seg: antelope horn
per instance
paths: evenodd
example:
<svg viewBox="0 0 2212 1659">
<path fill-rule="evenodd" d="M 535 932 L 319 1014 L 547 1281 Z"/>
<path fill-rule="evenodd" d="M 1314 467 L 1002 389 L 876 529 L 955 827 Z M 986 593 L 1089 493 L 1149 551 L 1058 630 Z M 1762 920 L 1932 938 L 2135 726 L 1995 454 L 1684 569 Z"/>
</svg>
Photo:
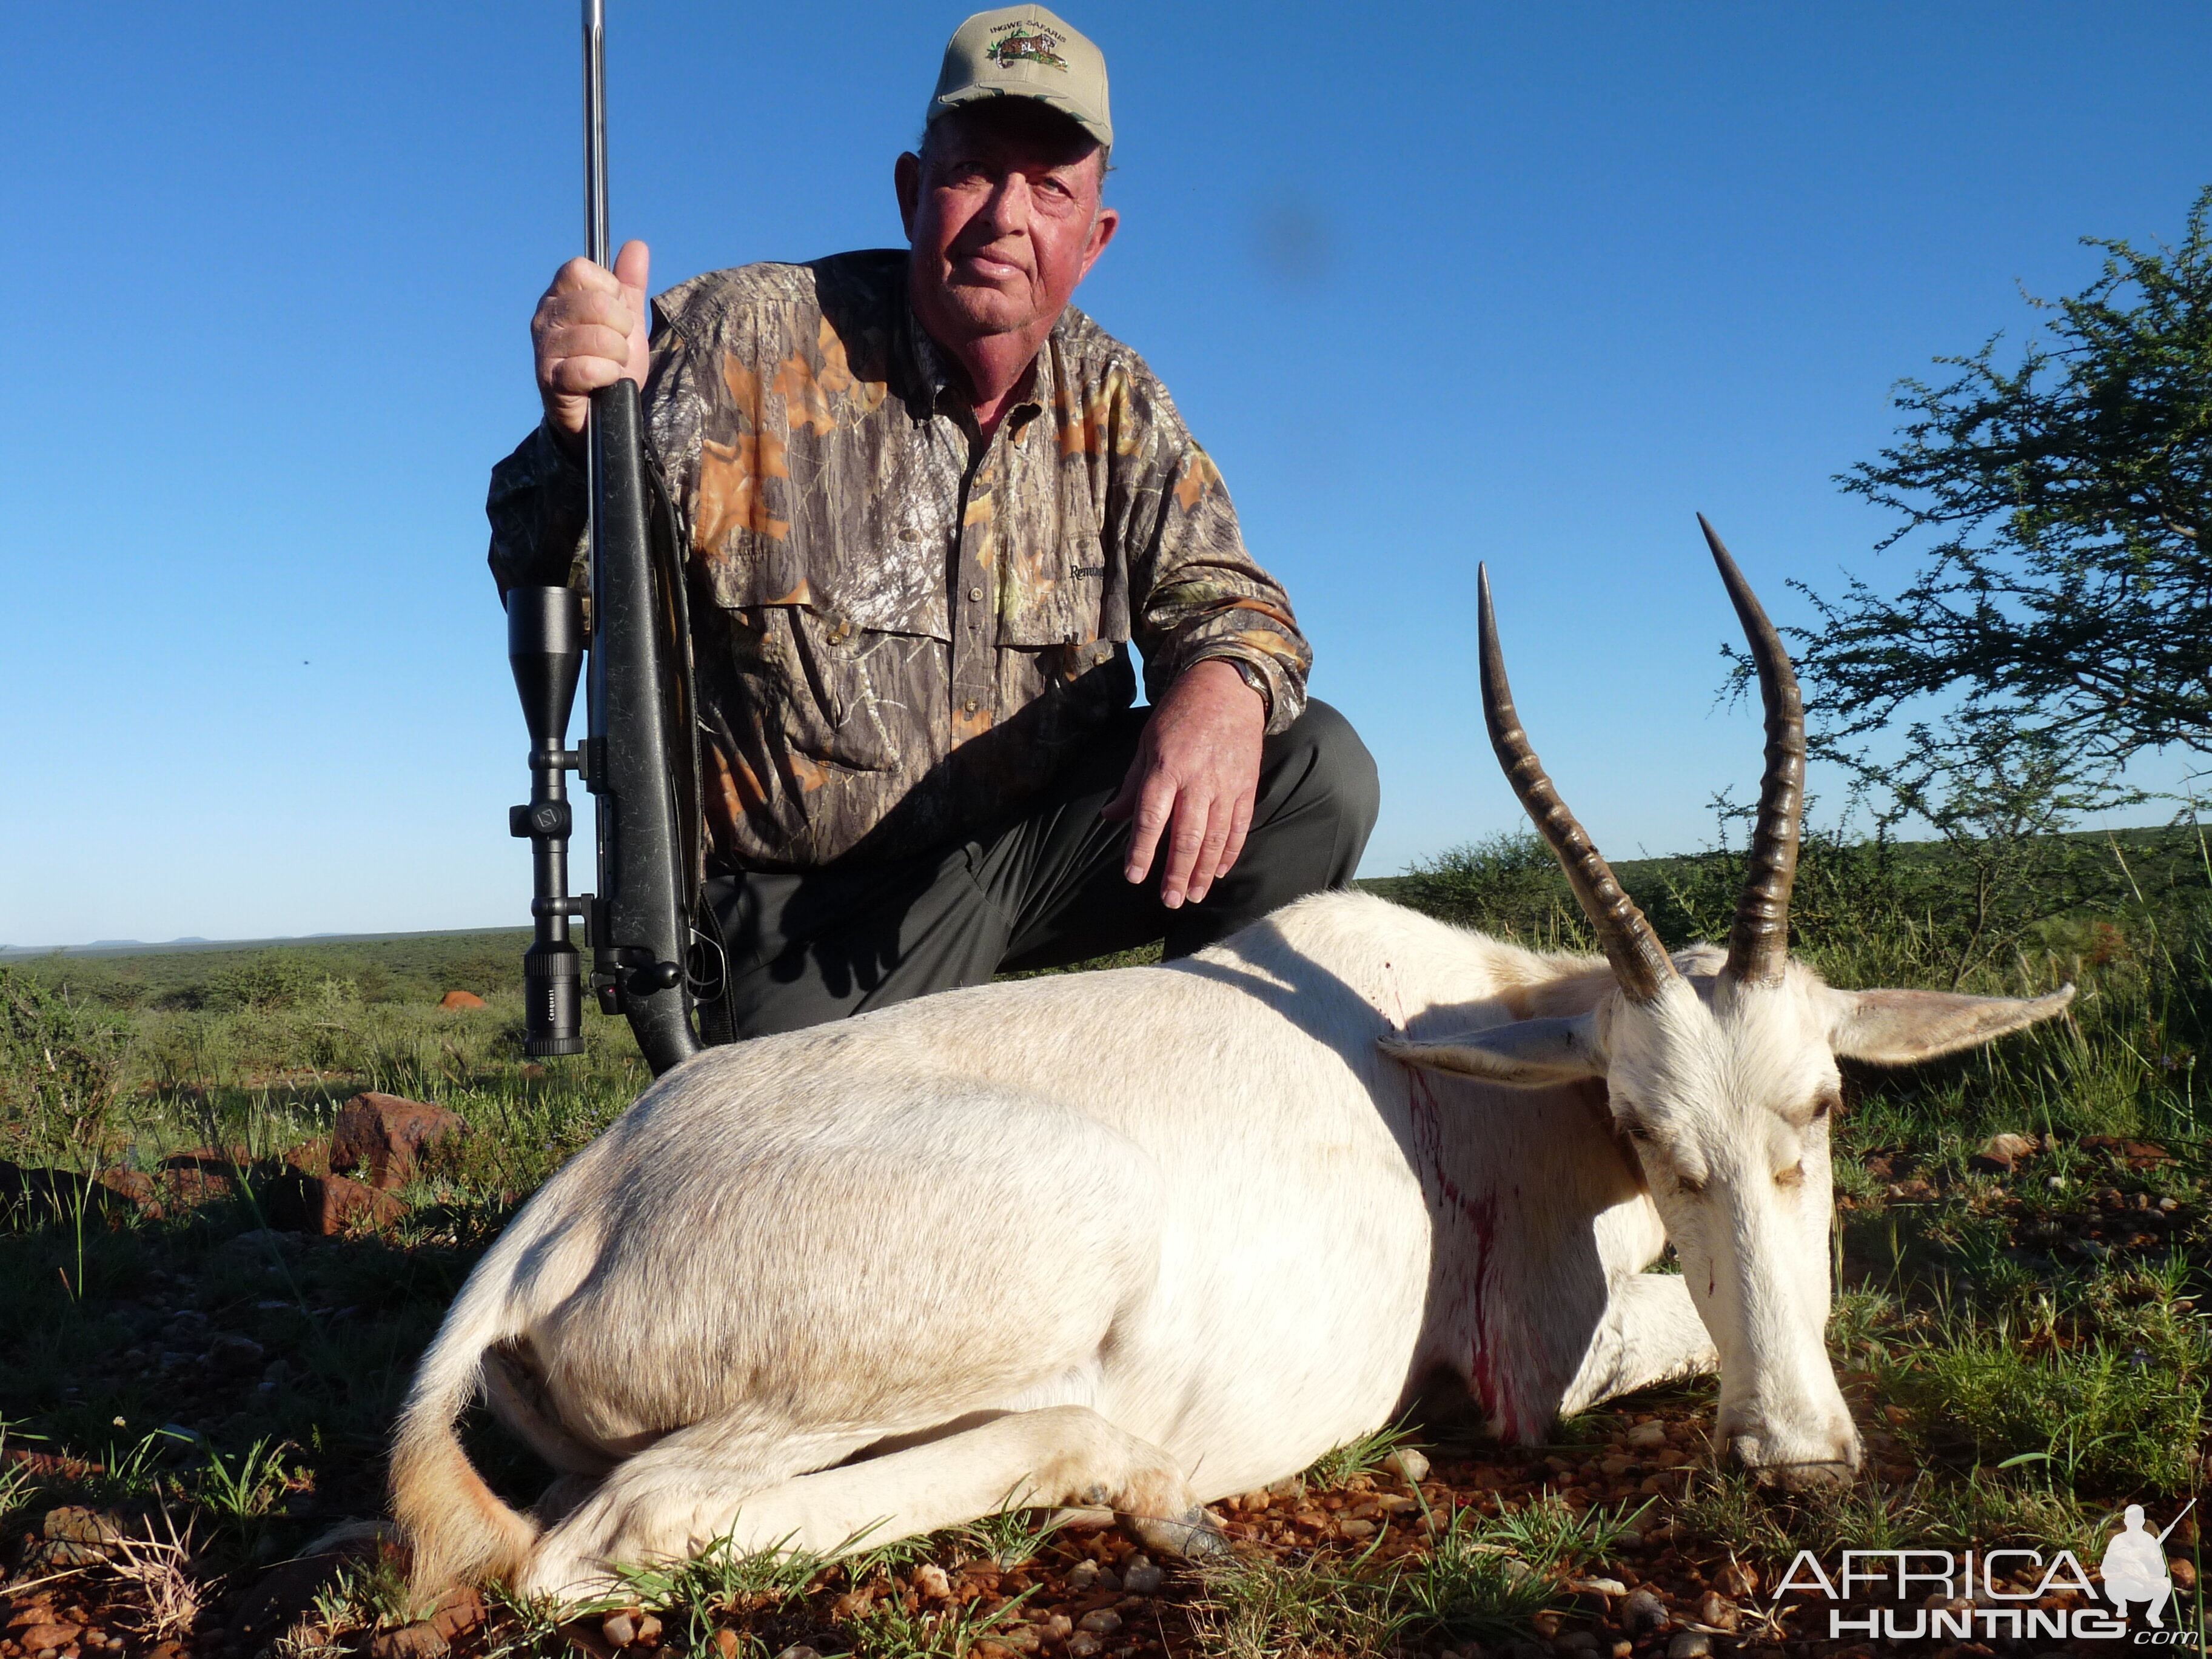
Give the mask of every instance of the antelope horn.
<svg viewBox="0 0 2212 1659">
<path fill-rule="evenodd" d="M 1623 992 L 1634 1002 L 1651 1002 L 1676 975 L 1672 961 L 1643 914 L 1625 891 L 1547 775 L 1517 717 L 1498 641 L 1494 613 L 1486 567 L 1479 568 L 1479 660 L 1485 715 L 1493 749 L 1516 795 L 1559 859 L 1577 900 L 1594 927 Z"/>
<path fill-rule="evenodd" d="M 1756 665 L 1765 712 L 1765 769 L 1744 885 L 1730 933 L 1725 972 L 1742 984 L 1772 982 L 1781 978 L 1787 957 L 1789 908 L 1799 854 L 1806 750 L 1802 698 L 1792 665 L 1776 629 L 1715 531 L 1701 513 L 1698 520 L 1742 626 Z"/>
</svg>

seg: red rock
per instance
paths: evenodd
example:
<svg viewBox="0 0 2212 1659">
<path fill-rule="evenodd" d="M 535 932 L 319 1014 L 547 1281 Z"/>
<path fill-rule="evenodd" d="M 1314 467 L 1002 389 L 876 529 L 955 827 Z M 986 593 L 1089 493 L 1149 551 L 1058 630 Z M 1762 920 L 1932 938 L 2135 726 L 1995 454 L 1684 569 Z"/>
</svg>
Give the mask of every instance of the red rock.
<svg viewBox="0 0 2212 1659">
<path fill-rule="evenodd" d="M 459 1115 L 441 1107 L 376 1092 L 366 1092 L 353 1098 L 341 1109 L 330 1145 L 329 1164 L 333 1170 L 368 1170 L 372 1185 L 386 1191 L 402 1185 L 415 1174 L 419 1153 L 466 1126 Z"/>
<path fill-rule="evenodd" d="M 427 1621 L 420 1621 L 378 1634 L 368 1644 L 369 1659 L 441 1659 L 448 1651 L 448 1642 Z"/>
<path fill-rule="evenodd" d="M 448 1642 L 483 1623 L 488 1610 L 477 1590 L 464 1586 L 447 1590 L 434 1606 L 428 1621 L 434 1632 Z"/>
<path fill-rule="evenodd" d="M 159 1219 L 160 1210 L 154 1178 L 143 1171 L 117 1166 L 100 1172 L 98 1178 L 100 1184 L 155 1218 Z"/>
<path fill-rule="evenodd" d="M 331 1142 L 327 1137 L 309 1140 L 292 1148 L 284 1154 L 284 1162 L 293 1170 L 305 1175 L 319 1177 L 330 1172 Z"/>
<path fill-rule="evenodd" d="M 453 1011 L 483 1009 L 486 1005 L 482 997 L 465 990 L 454 989 L 445 994 L 438 1006 L 441 1010 Z"/>
<path fill-rule="evenodd" d="M 405 1212 L 405 1205 L 393 1194 L 337 1175 L 308 1182 L 310 1200 L 314 1204 L 313 1230 L 324 1237 L 337 1236 L 358 1224 L 379 1229 L 395 1221 Z"/>
<path fill-rule="evenodd" d="M 34 1654 L 46 1650 L 58 1650 L 75 1640 L 81 1632 L 82 1626 L 73 1624 L 40 1624 L 24 1628 L 16 1638 L 26 1654 Z"/>
</svg>

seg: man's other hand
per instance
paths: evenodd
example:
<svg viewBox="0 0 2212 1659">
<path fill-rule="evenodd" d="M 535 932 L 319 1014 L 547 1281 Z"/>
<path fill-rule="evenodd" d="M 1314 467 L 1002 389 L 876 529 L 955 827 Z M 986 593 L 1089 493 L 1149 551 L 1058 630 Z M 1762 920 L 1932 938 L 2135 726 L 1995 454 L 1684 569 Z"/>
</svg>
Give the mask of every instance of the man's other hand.
<svg viewBox="0 0 2212 1659">
<path fill-rule="evenodd" d="M 1203 900 L 1214 880 L 1230 871 L 1242 851 L 1252 819 L 1266 721 L 1266 703 L 1228 661 L 1211 658 L 1192 666 L 1174 682 L 1144 728 L 1138 752 L 1120 792 L 1102 814 L 1108 820 L 1133 819 L 1124 875 L 1133 884 L 1146 879 L 1164 830 L 1168 836 L 1161 899 L 1170 909 Z"/>
<path fill-rule="evenodd" d="M 623 245 L 611 273 L 585 258 L 573 258 L 562 265 L 538 306 L 532 324 L 537 383 L 550 425 L 564 450 L 580 458 L 591 392 L 627 377 L 643 387 L 647 375 L 649 331 L 646 319 L 650 252 L 644 242 L 633 240 Z"/>
</svg>

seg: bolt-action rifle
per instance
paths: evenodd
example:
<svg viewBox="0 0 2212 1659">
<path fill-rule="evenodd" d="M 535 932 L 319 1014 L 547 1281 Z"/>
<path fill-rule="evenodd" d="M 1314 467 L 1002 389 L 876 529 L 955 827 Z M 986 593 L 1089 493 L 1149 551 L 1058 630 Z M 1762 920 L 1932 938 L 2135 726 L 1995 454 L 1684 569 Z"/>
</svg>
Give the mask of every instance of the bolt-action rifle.
<svg viewBox="0 0 2212 1659">
<path fill-rule="evenodd" d="M 685 590 L 665 487 L 644 450 L 639 386 L 626 378 L 592 393 L 586 438 L 589 498 L 590 602 L 570 587 L 517 586 L 507 594 L 509 656 L 530 732 L 531 800 L 510 811 L 510 833 L 530 840 L 533 852 L 535 939 L 523 959 L 530 1056 L 581 1053 L 582 974 L 568 920 L 583 916 L 592 957 L 590 985 L 602 1012 L 627 1016 L 645 1059 L 657 1076 L 699 1050 L 691 1016 L 696 996 L 714 994 L 697 976 L 720 952 L 691 932 L 700 877 L 698 779 Z M 604 110 L 604 0 L 583 0 L 587 256 L 610 270 Z M 577 771 L 597 801 L 598 894 L 568 893 L 568 845 L 573 825 L 565 774 Z M 588 642 L 587 734 L 580 750 L 566 747 L 571 707 Z"/>
</svg>

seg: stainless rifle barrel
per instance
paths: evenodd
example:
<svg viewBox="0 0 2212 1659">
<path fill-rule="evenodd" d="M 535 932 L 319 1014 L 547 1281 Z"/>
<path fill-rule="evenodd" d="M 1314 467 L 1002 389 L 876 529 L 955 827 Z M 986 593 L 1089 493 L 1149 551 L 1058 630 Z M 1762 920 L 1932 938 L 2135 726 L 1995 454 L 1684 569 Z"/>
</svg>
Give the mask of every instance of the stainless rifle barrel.
<svg viewBox="0 0 2212 1659">
<path fill-rule="evenodd" d="M 582 25 L 584 36 L 586 256 L 603 267 L 611 270 L 612 252 L 609 240 L 605 109 L 605 32 L 604 0 L 582 0 Z"/>
</svg>

